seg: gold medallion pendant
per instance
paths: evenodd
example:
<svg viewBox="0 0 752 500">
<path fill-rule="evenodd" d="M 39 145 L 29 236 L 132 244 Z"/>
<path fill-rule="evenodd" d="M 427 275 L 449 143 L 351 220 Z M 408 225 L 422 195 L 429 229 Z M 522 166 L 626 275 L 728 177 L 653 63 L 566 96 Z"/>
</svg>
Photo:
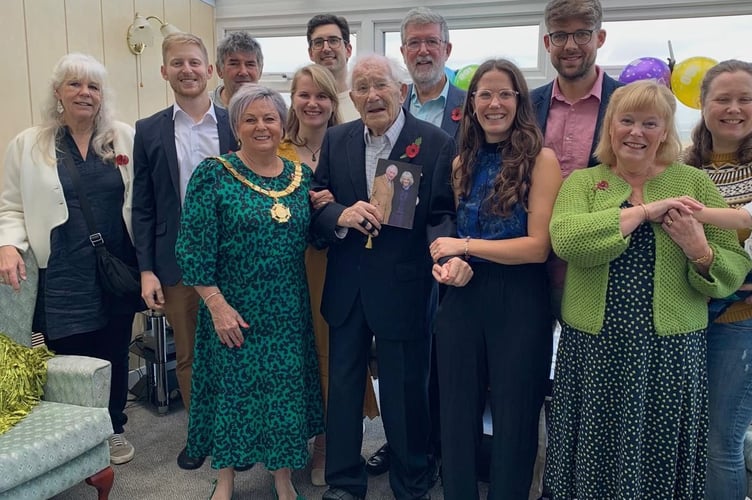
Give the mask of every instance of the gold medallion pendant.
<svg viewBox="0 0 752 500">
<path fill-rule="evenodd" d="M 287 196 L 293 192 L 300 186 L 303 175 L 301 164 L 298 162 L 293 162 L 295 166 L 295 170 L 290 183 L 284 190 L 268 190 L 251 182 L 240 174 L 226 159 L 219 157 L 213 157 L 221 163 L 228 172 L 239 181 L 254 191 L 268 197 L 272 198 L 274 202 L 269 211 L 271 218 L 278 223 L 286 223 L 291 219 L 292 215 L 289 207 L 279 202 L 279 198 Z"/>
<path fill-rule="evenodd" d="M 283 204 L 275 200 L 275 202 L 272 206 L 270 210 L 271 218 L 279 223 L 284 223 L 288 222 L 291 218 L 291 213 L 289 208 Z"/>
</svg>

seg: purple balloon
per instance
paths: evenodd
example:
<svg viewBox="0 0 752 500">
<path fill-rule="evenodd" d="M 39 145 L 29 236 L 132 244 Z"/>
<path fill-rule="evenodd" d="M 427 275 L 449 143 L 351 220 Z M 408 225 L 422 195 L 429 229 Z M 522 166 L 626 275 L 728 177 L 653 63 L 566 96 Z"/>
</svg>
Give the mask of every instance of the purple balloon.
<svg viewBox="0 0 752 500">
<path fill-rule="evenodd" d="M 651 57 L 643 57 L 635 60 L 626 65 L 619 77 L 619 81 L 626 84 L 632 82 L 640 80 L 654 79 L 666 87 L 670 88 L 671 72 L 666 62 L 660 59 Z"/>
</svg>

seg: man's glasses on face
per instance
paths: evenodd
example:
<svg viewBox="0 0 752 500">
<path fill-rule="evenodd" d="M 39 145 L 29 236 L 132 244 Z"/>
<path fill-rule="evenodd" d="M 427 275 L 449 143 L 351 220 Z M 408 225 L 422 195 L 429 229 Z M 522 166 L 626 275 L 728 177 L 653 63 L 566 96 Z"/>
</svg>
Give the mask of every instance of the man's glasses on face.
<svg viewBox="0 0 752 500">
<path fill-rule="evenodd" d="M 565 46 L 570 36 L 571 36 L 576 45 L 584 45 L 590 42 L 594 29 L 590 30 L 581 29 L 573 32 L 566 32 L 560 31 L 548 33 L 549 39 L 554 46 L 561 47 Z"/>
<path fill-rule="evenodd" d="M 355 82 L 352 88 L 352 92 L 357 95 L 362 96 L 367 96 L 372 88 L 379 94 L 380 94 L 392 88 L 392 82 L 385 80 L 380 80 L 376 81 L 371 81 L 373 82 L 363 81 Z"/>
<path fill-rule="evenodd" d="M 422 39 L 411 39 L 406 41 L 405 46 L 409 51 L 414 52 L 419 50 L 424 43 L 428 50 L 433 51 L 439 49 L 444 41 L 438 38 L 432 38 Z"/>
<path fill-rule="evenodd" d="M 324 38 L 320 37 L 311 40 L 311 47 L 316 50 L 320 50 L 324 48 L 324 43 L 327 43 L 331 49 L 335 49 L 339 48 L 343 40 L 342 38 L 334 36 Z"/>
</svg>

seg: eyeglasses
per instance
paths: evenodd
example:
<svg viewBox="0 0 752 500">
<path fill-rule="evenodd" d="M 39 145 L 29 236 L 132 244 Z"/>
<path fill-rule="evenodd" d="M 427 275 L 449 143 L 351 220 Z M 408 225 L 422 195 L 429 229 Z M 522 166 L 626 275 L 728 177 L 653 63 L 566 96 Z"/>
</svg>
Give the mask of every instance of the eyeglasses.
<svg viewBox="0 0 752 500">
<path fill-rule="evenodd" d="M 310 44 L 313 49 L 319 50 L 323 49 L 325 43 L 327 43 L 331 49 L 335 49 L 339 48 L 343 40 L 341 37 L 331 36 L 326 38 L 316 38 L 311 40 Z"/>
<path fill-rule="evenodd" d="M 497 97 L 501 102 L 513 100 L 519 95 L 519 91 L 509 90 L 501 90 L 496 92 L 489 90 L 480 90 L 472 93 L 476 100 L 482 103 L 488 103 L 492 102 L 493 98 Z"/>
<path fill-rule="evenodd" d="M 386 80 L 378 80 L 380 81 L 368 82 L 365 81 L 361 82 L 356 82 L 352 89 L 353 93 L 360 96 L 365 96 L 369 94 L 371 87 L 378 93 L 383 92 L 391 88 L 392 83 Z"/>
<path fill-rule="evenodd" d="M 548 33 L 549 39 L 554 46 L 561 47 L 565 46 L 570 36 L 572 37 L 576 45 L 583 45 L 589 43 L 595 30 L 594 29 L 590 30 L 581 29 L 570 33 L 561 31 Z"/>
<path fill-rule="evenodd" d="M 421 46 L 425 43 L 427 50 L 436 50 L 440 48 L 442 43 L 444 43 L 444 40 L 437 38 L 430 38 L 426 39 L 411 39 L 406 42 L 405 46 L 408 50 L 413 52 L 420 50 Z"/>
</svg>

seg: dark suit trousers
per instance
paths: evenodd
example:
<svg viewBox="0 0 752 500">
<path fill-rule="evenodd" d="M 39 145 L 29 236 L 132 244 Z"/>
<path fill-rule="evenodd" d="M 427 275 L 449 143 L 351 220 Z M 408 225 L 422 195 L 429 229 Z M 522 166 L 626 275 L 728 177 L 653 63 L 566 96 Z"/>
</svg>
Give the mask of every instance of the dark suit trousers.
<svg viewBox="0 0 752 500">
<path fill-rule="evenodd" d="M 199 296 L 193 287 L 184 286 L 182 280 L 175 285 L 162 287 L 165 300 L 164 312 L 167 320 L 172 328 L 175 343 L 176 355 L 176 376 L 184 405 L 187 412 L 190 406 L 192 368 L 199 301 Z"/>
<path fill-rule="evenodd" d="M 447 500 L 469 500 L 478 498 L 476 463 L 482 435 L 482 416 L 489 387 L 493 427 L 492 458 L 488 498 L 495 500 L 527 500 L 531 482 L 537 445 L 538 417 L 544 398 L 552 347 L 550 303 L 544 266 L 535 264 L 510 266 L 488 263 L 473 263 L 474 276 L 465 287 L 449 287 L 440 305 L 436 319 L 436 335 L 440 392 L 441 434 L 444 493 Z"/>
<path fill-rule="evenodd" d="M 428 491 L 430 480 L 428 457 L 429 416 L 427 391 L 430 341 L 427 336 L 407 341 L 376 338 L 379 363 L 379 388 L 381 413 L 386 437 L 390 445 L 390 484 L 396 499 L 404 500 L 420 497 Z M 366 322 L 361 301 L 359 296 L 350 314 L 341 326 L 330 326 L 329 393 L 327 427 L 326 482 L 332 487 L 338 487 L 363 498 L 366 494 L 368 481 L 361 452 L 362 438 L 362 413 L 368 352 L 373 334 Z"/>
</svg>

